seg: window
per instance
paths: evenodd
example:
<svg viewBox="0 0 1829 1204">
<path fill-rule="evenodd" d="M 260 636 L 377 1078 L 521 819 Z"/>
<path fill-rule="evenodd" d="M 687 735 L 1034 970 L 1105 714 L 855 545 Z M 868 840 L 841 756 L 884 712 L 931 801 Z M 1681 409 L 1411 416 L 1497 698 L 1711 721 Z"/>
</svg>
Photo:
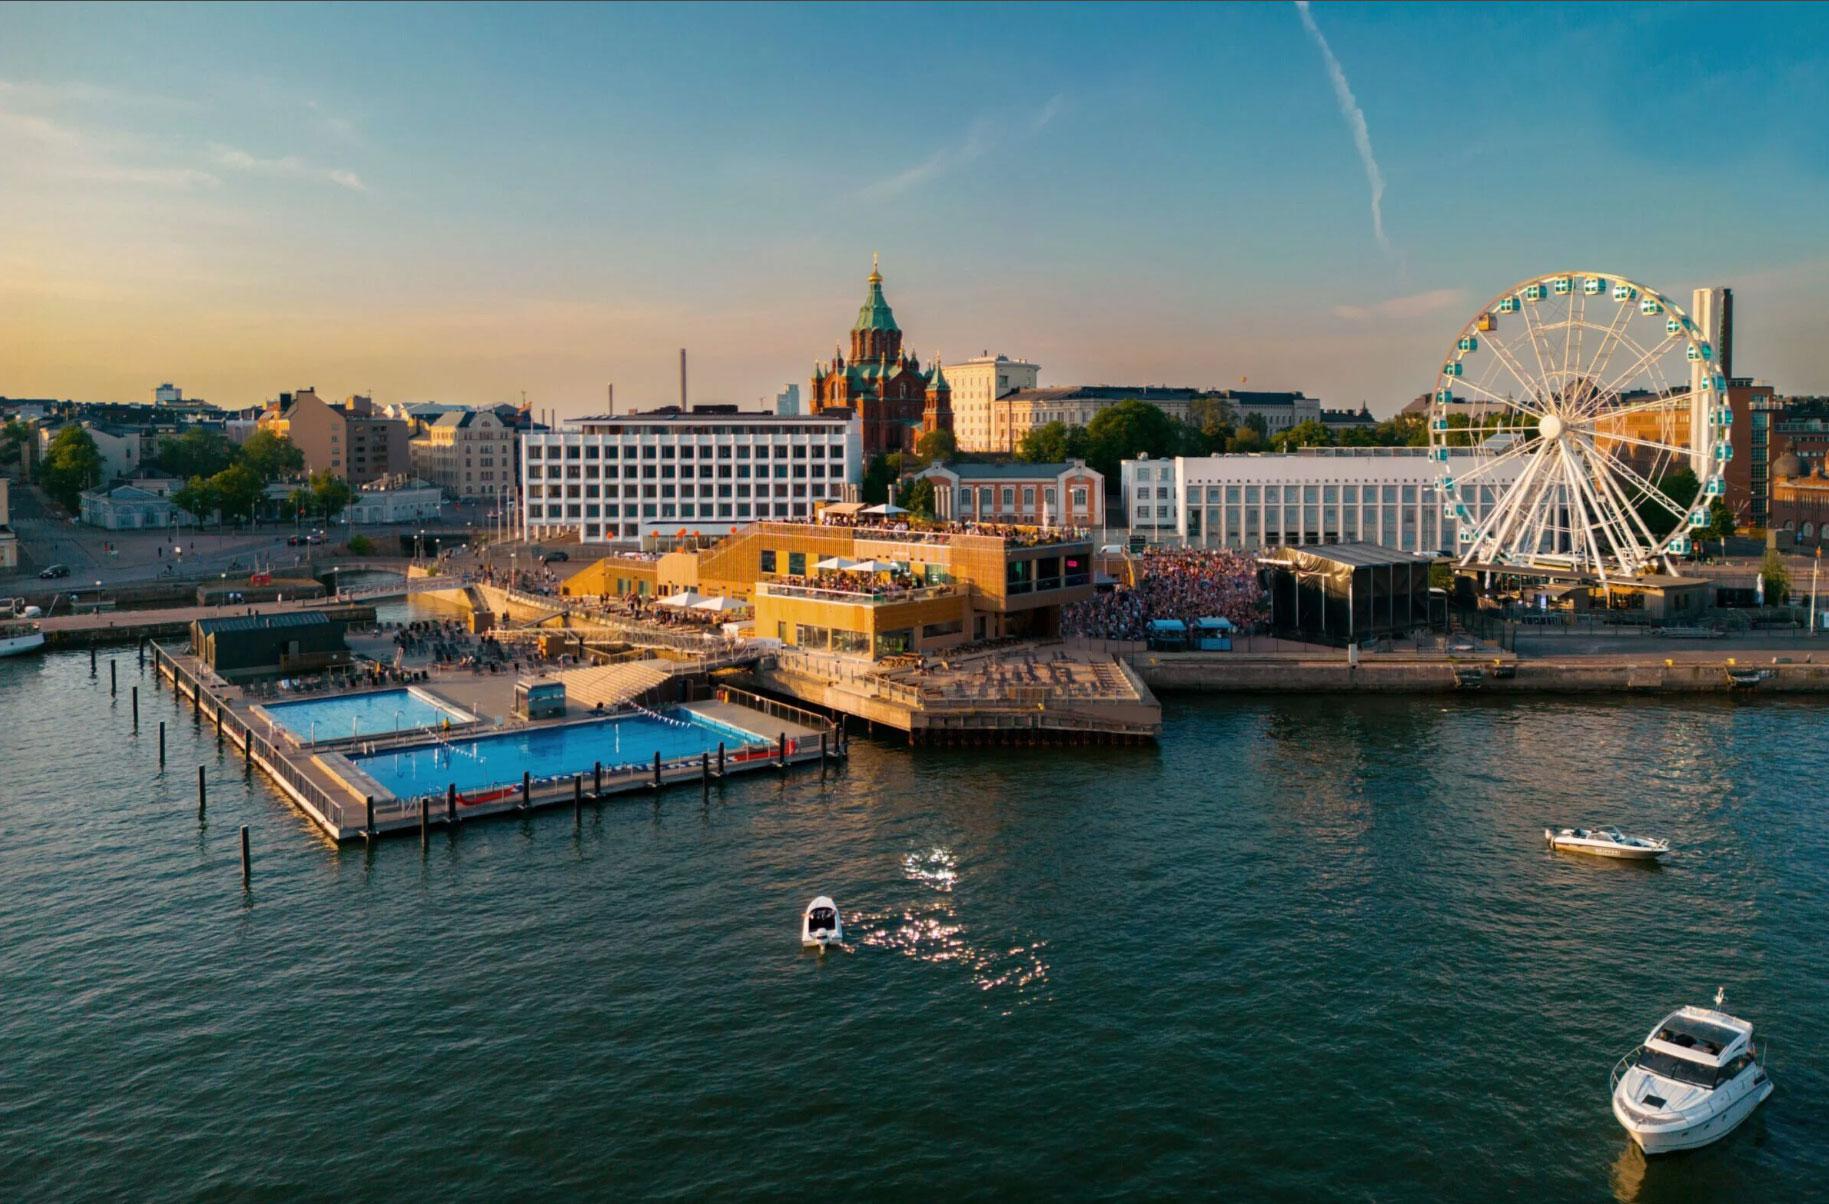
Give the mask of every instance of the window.
<svg viewBox="0 0 1829 1204">
<path fill-rule="evenodd" d="M 777 555 L 775 550 L 769 549 L 763 549 L 760 553 L 759 571 L 764 574 L 773 574 L 777 572 Z"/>
<path fill-rule="evenodd" d="M 806 572 L 806 552 L 788 552 L 788 575 L 793 576 L 804 576 Z"/>
</svg>

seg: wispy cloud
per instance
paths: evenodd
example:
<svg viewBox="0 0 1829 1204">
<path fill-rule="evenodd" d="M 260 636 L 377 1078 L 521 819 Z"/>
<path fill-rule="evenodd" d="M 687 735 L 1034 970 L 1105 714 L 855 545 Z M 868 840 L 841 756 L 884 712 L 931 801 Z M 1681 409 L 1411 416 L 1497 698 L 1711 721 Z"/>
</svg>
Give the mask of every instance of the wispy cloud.
<svg viewBox="0 0 1829 1204">
<path fill-rule="evenodd" d="M 212 186 L 220 182 L 210 172 L 188 167 L 166 167 L 128 161 L 117 138 L 98 137 L 76 127 L 39 115 L 15 111 L 0 103 L 0 156 L 9 144 L 21 150 L 21 162 L 30 161 L 37 174 L 64 180 L 76 180 L 88 183 L 183 189 Z"/>
<path fill-rule="evenodd" d="M 272 158 L 259 157 L 239 149 L 219 144 L 211 144 L 210 153 L 213 162 L 227 169 L 271 178 L 326 182 L 355 192 L 367 192 L 367 186 L 354 171 L 341 168 L 328 168 L 313 164 L 298 156 L 291 155 Z"/>
<path fill-rule="evenodd" d="M 1057 94 L 1040 107 L 1013 120 L 982 116 L 973 121 L 959 141 L 942 147 L 909 168 L 866 184 L 857 191 L 858 199 L 885 200 L 899 196 L 970 164 L 1018 134 L 1032 136 L 1041 132 L 1066 108 L 1066 96 Z"/>
<path fill-rule="evenodd" d="M 1334 315 L 1346 321 L 1365 322 L 1380 319 L 1413 319 L 1449 309 L 1464 302 L 1466 295 L 1465 289 L 1441 288 L 1404 296 L 1390 298 L 1365 306 L 1341 305 L 1333 308 Z"/>
<path fill-rule="evenodd" d="M 111 85 L 103 85 L 77 80 L 47 82 L 0 79 L 0 97 L 34 107 L 57 107 L 75 105 L 178 109 L 198 108 L 197 102 L 184 98 L 124 89 Z"/>
<path fill-rule="evenodd" d="M 1382 211 L 1382 200 L 1385 189 L 1385 180 L 1374 153 L 1365 116 L 1356 99 L 1341 65 L 1313 18 L 1308 0 L 1295 0 L 1295 5 L 1305 28 L 1322 55 L 1343 119 L 1347 122 L 1368 181 L 1374 235 L 1381 248 L 1389 255 L 1395 255 L 1394 249 L 1385 232 Z"/>
</svg>

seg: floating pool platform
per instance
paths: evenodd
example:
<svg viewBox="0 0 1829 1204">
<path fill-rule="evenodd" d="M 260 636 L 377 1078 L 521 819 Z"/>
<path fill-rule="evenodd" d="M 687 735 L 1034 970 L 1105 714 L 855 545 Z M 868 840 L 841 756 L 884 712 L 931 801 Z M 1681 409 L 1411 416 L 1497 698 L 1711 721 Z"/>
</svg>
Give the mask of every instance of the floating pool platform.
<svg viewBox="0 0 1829 1204">
<path fill-rule="evenodd" d="M 581 821 L 583 804 L 693 782 L 708 790 L 712 782 L 737 773 L 773 770 L 844 757 L 847 740 L 843 727 L 815 713 L 727 687 L 718 687 L 711 698 L 650 709 L 636 705 L 609 714 L 497 727 L 427 688 L 338 693 L 282 702 L 248 699 L 238 687 L 212 680 L 196 658 L 154 644 L 152 650 L 155 688 L 170 682 L 176 706 L 189 706 L 198 725 L 214 725 L 220 743 L 241 748 L 248 773 L 257 766 L 270 776 L 292 803 L 338 843 L 418 830 L 424 840 L 432 825 L 455 827 L 473 819 L 570 804 Z M 407 713 L 432 722 L 406 732 Z M 324 726 L 342 734 L 326 738 Z"/>
</svg>

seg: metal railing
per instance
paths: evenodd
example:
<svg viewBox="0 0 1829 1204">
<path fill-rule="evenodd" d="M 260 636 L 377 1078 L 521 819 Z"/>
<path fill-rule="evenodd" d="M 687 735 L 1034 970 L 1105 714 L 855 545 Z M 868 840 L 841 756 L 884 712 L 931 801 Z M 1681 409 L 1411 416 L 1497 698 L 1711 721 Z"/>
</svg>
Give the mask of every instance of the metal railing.
<svg viewBox="0 0 1829 1204">
<path fill-rule="evenodd" d="M 821 731 L 831 733 L 837 730 L 837 723 L 823 715 L 734 687 L 720 685 L 714 692 L 715 700 L 760 711 L 778 719 L 782 719 Z"/>
<path fill-rule="evenodd" d="M 935 585 L 901 588 L 888 587 L 871 590 L 848 590 L 770 582 L 757 584 L 757 592 L 766 596 L 803 598 L 861 605 L 871 605 L 912 601 L 955 595 L 965 591 L 965 587 L 957 585 Z"/>
</svg>

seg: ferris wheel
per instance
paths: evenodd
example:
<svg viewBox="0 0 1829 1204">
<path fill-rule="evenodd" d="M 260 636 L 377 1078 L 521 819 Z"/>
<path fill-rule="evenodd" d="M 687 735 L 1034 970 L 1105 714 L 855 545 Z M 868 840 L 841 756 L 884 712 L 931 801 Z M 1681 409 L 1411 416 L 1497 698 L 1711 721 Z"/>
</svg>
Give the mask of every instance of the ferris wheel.
<svg viewBox="0 0 1829 1204">
<path fill-rule="evenodd" d="M 1445 358 L 1430 400 L 1430 440 L 1445 521 L 1458 531 L 1455 551 L 1463 567 L 1544 567 L 1610 579 L 1643 575 L 1690 551 L 1692 530 L 1707 525 L 1710 501 L 1724 494 L 1722 468 L 1731 455 L 1727 382 L 1716 365 L 1714 349 L 1689 316 L 1658 291 L 1610 273 L 1561 272 L 1523 280 L 1492 299 L 1460 332 Z"/>
</svg>

